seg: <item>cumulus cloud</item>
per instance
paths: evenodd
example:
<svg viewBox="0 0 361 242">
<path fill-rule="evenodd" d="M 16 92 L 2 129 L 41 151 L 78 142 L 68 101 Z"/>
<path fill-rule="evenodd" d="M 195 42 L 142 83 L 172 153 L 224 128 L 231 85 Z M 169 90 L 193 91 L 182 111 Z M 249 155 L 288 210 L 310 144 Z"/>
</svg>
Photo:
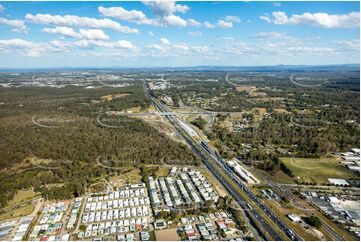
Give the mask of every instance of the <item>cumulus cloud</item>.
<svg viewBox="0 0 361 242">
<path fill-rule="evenodd" d="M 108 17 L 112 17 L 131 22 L 133 22 L 138 24 L 155 25 L 153 26 L 160 25 L 159 21 L 156 19 L 150 19 L 141 11 L 135 10 L 131 10 L 129 11 L 121 7 L 111 7 L 107 8 L 100 6 L 99 8 L 98 6 L 98 11 L 103 15 Z"/>
<path fill-rule="evenodd" d="M 13 28 L 11 29 L 16 32 L 22 32 L 26 33 L 27 31 L 26 24 L 25 26 L 24 21 L 20 20 L 11 20 L 3 18 L 0 17 L 0 25 L 7 25 Z"/>
<path fill-rule="evenodd" d="M 278 11 L 276 12 L 272 12 L 272 18 L 266 15 L 259 17 L 267 22 L 276 24 L 280 25 L 289 24 L 308 24 L 321 27 L 328 28 L 353 28 L 359 26 L 360 18 L 360 12 L 351 12 L 348 14 L 339 14 L 341 15 L 333 14 L 335 15 L 324 13 L 309 13 L 307 12 L 299 15 L 293 14 L 289 18 L 285 12 Z"/>
<path fill-rule="evenodd" d="M 163 37 L 158 44 L 154 44 L 139 48 L 134 46 L 131 42 L 126 40 L 112 41 L 82 39 L 74 41 L 66 41 L 56 40 L 49 43 L 38 43 L 20 39 L 0 40 L 0 53 L 11 53 L 20 54 L 25 56 L 36 57 L 42 54 L 61 51 L 68 52 L 78 50 L 79 52 L 73 52 L 79 55 L 86 55 L 93 50 L 94 55 L 101 55 L 107 53 L 123 55 L 124 54 L 133 57 L 153 57 L 157 58 L 168 57 L 213 58 L 223 59 L 239 57 L 254 58 L 263 58 L 266 56 L 272 56 L 272 58 L 296 58 L 303 57 L 308 58 L 316 56 L 333 57 L 344 56 L 346 52 L 348 56 L 357 56 L 359 52 L 359 40 L 355 39 L 340 41 L 335 41 L 328 44 L 316 45 L 314 43 L 294 42 L 284 39 L 268 39 L 260 43 L 244 43 L 232 37 L 218 37 L 219 43 L 214 45 L 188 45 L 185 43 L 172 43 Z M 97 51 L 96 47 L 115 49 L 110 52 Z M 267 36 L 261 32 L 258 36 Z M 266 34 L 268 35 L 283 36 L 276 34 Z M 87 51 L 81 52 L 84 48 Z"/>
<path fill-rule="evenodd" d="M 189 26 L 200 27 L 201 25 L 201 23 L 193 19 L 187 19 L 187 22 Z"/>
<path fill-rule="evenodd" d="M 277 32 L 260 32 L 258 33 L 253 37 L 258 38 L 265 39 L 269 38 L 274 39 L 287 39 L 291 37 L 285 33 Z"/>
<path fill-rule="evenodd" d="M 216 27 L 214 26 L 216 25 L 211 24 L 211 23 L 207 21 L 203 23 L 204 27 L 211 29 Z"/>
<path fill-rule="evenodd" d="M 195 46 L 191 48 L 192 50 L 199 54 L 203 54 L 209 52 L 209 47 L 207 46 Z"/>
<path fill-rule="evenodd" d="M 187 25 L 187 21 L 178 16 L 174 15 L 168 15 L 170 16 L 165 16 L 164 18 L 164 22 L 169 26 L 186 27 Z"/>
<path fill-rule="evenodd" d="M 149 45 L 145 47 L 149 49 L 154 49 L 164 52 L 166 51 L 166 47 L 161 46 L 157 44 L 152 44 L 154 45 Z"/>
<path fill-rule="evenodd" d="M 301 46 L 297 46 L 295 47 L 288 47 L 287 49 L 288 51 L 297 52 L 303 52 L 314 53 L 316 52 L 321 53 L 323 52 L 327 53 L 331 53 L 335 51 L 333 48 L 323 47 L 315 47 Z"/>
<path fill-rule="evenodd" d="M 42 31 L 43 32 L 47 33 L 63 35 L 63 36 L 76 38 L 78 35 L 78 33 L 73 30 L 75 29 L 68 27 L 57 27 L 55 28 L 43 28 Z"/>
<path fill-rule="evenodd" d="M 185 7 L 178 7 L 181 6 L 186 6 L 184 5 L 178 5 L 173 2 L 162 2 L 162 3 L 150 2 L 146 2 L 146 5 L 157 9 L 156 12 L 158 13 L 156 18 L 148 18 L 142 11 L 134 10 L 129 11 L 121 7 L 112 7 L 106 8 L 102 6 L 98 7 L 98 11 L 104 16 L 111 17 L 126 21 L 132 22 L 138 24 L 142 24 L 154 26 L 173 26 L 180 27 L 193 26 L 197 27 L 202 25 L 198 21 L 191 19 L 186 20 L 174 14 L 182 9 L 185 9 Z"/>
<path fill-rule="evenodd" d="M 182 13 L 186 13 L 189 9 L 190 8 L 186 5 L 176 4 L 175 1 L 171 0 L 167 0 L 169 1 L 143 1 L 143 4 L 151 8 L 154 15 L 161 16 L 168 16 L 178 12 Z"/>
<path fill-rule="evenodd" d="M 229 22 L 240 23 L 241 21 L 241 19 L 237 16 L 226 16 L 224 19 Z"/>
<path fill-rule="evenodd" d="M 108 40 L 109 38 L 109 36 L 105 34 L 102 30 L 98 29 L 80 29 L 79 32 L 80 38 L 95 40 Z"/>
<path fill-rule="evenodd" d="M 233 27 L 233 23 L 232 22 L 228 22 L 223 20 L 218 20 L 217 22 L 217 26 L 220 28 L 224 28 L 224 29 L 228 28 L 232 28 Z"/>
<path fill-rule="evenodd" d="M 62 51 L 63 52 L 72 50 L 77 49 L 90 48 L 99 47 L 116 49 L 121 50 L 136 51 L 137 49 L 130 41 L 124 40 L 115 41 L 113 42 L 109 41 L 88 39 L 83 39 L 71 42 L 56 40 L 52 41 L 48 43 L 40 42 L 34 42 L 26 40 L 20 39 L 9 39 L 5 40 L 0 40 L 0 53 L 7 53 L 11 52 L 18 53 L 21 55 L 31 57 L 38 57 L 45 53 L 56 52 Z"/>
<path fill-rule="evenodd" d="M 78 40 L 80 41 L 72 42 L 72 44 L 78 47 L 86 48 L 93 47 L 115 48 L 124 49 L 135 49 L 135 48 L 131 42 L 126 40 L 122 40 L 111 42 L 104 41 L 100 40 Z"/>
<path fill-rule="evenodd" d="M 259 17 L 260 19 L 268 23 L 271 23 L 272 22 L 270 17 L 267 15 L 263 15 Z"/>
<path fill-rule="evenodd" d="M 166 38 L 162 38 L 161 37 L 160 42 L 165 45 L 170 45 L 170 41 Z"/>
<path fill-rule="evenodd" d="M 232 22 L 228 22 L 223 20 L 219 20 L 214 24 L 213 24 L 207 21 L 203 23 L 204 27 L 211 29 L 219 27 L 218 28 L 228 29 L 226 28 L 231 28 L 233 27 L 233 23 Z"/>
<path fill-rule="evenodd" d="M 336 46 L 344 51 L 357 52 L 359 52 L 360 48 L 360 41 L 357 39 L 351 39 L 353 40 L 349 40 L 333 41 L 333 42 Z"/>
<path fill-rule="evenodd" d="M 189 49 L 189 47 L 185 44 L 175 44 L 177 45 L 173 45 L 173 47 L 175 50 L 188 51 Z"/>
<path fill-rule="evenodd" d="M 122 25 L 112 20 L 108 19 L 99 19 L 86 17 L 82 17 L 74 15 L 67 15 L 63 16 L 59 15 L 41 14 L 31 15 L 33 14 L 26 14 L 25 18 L 30 21 L 36 23 L 40 24 L 44 24 L 61 25 L 71 27 L 85 27 L 99 29 L 110 29 L 118 32 L 125 33 L 139 33 L 138 29 L 131 28 Z"/>
<path fill-rule="evenodd" d="M 6 40 L 0 40 L 0 52 L 15 51 L 19 53 L 24 56 L 35 57 L 37 57 L 41 55 L 41 53 L 49 51 L 51 48 L 51 46 L 45 43 L 37 43 L 21 39 L 10 39 Z"/>
<path fill-rule="evenodd" d="M 152 44 L 145 47 L 145 48 L 142 52 L 144 56 L 160 57 L 164 57 L 168 56 L 168 57 L 172 56 L 173 57 L 181 55 L 189 54 L 193 53 L 189 51 L 192 49 L 187 44 L 183 43 L 179 43 L 173 44 L 168 40 L 164 38 L 161 39 L 161 44 Z"/>
<path fill-rule="evenodd" d="M 109 36 L 105 34 L 102 30 L 98 29 L 80 29 L 78 34 L 73 28 L 69 27 L 58 27 L 54 28 L 43 28 L 42 31 L 46 33 L 57 34 L 62 35 L 68 37 L 83 39 L 96 40 L 108 40 Z"/>
</svg>

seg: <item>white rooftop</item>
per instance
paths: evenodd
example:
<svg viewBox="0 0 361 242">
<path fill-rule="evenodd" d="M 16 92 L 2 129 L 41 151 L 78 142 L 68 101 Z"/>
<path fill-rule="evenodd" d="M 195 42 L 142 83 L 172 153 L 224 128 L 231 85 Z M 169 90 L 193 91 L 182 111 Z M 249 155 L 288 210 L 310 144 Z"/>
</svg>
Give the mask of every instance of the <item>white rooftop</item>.
<svg viewBox="0 0 361 242">
<path fill-rule="evenodd" d="M 328 178 L 328 180 L 331 184 L 338 185 L 349 185 L 349 184 L 346 180 L 342 179 L 330 178 Z"/>
</svg>

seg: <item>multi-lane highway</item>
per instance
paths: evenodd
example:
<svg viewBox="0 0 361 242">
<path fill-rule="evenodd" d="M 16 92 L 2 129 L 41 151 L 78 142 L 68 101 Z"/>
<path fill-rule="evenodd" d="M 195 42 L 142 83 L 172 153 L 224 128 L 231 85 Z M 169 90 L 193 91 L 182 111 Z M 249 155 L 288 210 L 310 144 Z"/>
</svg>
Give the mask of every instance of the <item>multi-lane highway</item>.
<svg viewBox="0 0 361 242">
<path fill-rule="evenodd" d="M 304 205 L 296 200 L 291 193 L 290 193 L 288 188 L 281 185 L 275 184 L 272 180 L 267 177 L 264 176 L 263 178 L 267 183 L 276 193 L 285 195 L 288 200 L 293 202 L 294 207 L 295 207 L 302 210 L 308 211 L 311 210 Z M 338 234 L 321 218 L 320 217 L 323 227 L 332 238 L 336 241 L 343 241 L 344 239 L 343 237 Z"/>
<path fill-rule="evenodd" d="M 266 205 L 250 190 L 244 184 L 233 171 L 219 156 L 215 156 L 213 150 L 208 146 L 194 140 L 192 136 L 178 123 L 182 122 L 174 115 L 164 115 L 174 127 L 178 133 L 201 159 L 205 165 L 221 183 L 244 210 L 251 220 L 260 228 L 266 239 L 279 240 L 277 241 L 288 239 L 297 240 L 301 240 L 301 237 L 296 234 L 291 228 L 283 222 L 281 218 Z M 146 83 L 143 82 L 145 95 L 151 99 L 159 112 L 167 113 L 169 110 L 150 94 Z"/>
</svg>

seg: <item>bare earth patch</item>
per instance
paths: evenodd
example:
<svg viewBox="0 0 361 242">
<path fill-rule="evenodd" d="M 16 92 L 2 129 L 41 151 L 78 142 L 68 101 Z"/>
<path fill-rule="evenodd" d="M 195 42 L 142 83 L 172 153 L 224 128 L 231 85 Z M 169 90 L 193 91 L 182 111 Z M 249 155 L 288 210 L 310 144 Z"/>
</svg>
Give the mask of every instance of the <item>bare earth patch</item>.
<svg viewBox="0 0 361 242">
<path fill-rule="evenodd" d="M 99 99 L 104 102 L 111 101 L 114 99 L 117 99 L 125 97 L 131 95 L 127 93 L 123 93 L 121 94 L 112 94 L 103 96 Z"/>
<path fill-rule="evenodd" d="M 243 91 L 254 91 L 258 89 L 254 86 L 238 85 L 236 87 L 236 91 L 240 92 Z"/>
<path fill-rule="evenodd" d="M 159 230 L 155 231 L 155 233 L 157 241 L 180 241 L 180 237 L 178 235 L 176 231 L 176 228 L 172 228 L 174 229 L 169 229 Z"/>
</svg>

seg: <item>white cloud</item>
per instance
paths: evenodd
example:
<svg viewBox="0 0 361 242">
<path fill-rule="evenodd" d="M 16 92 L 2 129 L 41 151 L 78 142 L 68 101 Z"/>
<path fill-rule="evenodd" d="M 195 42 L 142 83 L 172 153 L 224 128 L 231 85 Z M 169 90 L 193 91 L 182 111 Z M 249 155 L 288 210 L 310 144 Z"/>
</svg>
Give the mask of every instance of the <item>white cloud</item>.
<svg viewBox="0 0 361 242">
<path fill-rule="evenodd" d="M 0 3 L 0 11 L 1 13 L 4 9 L 4 8 Z"/>
<path fill-rule="evenodd" d="M 232 28 L 233 27 L 233 23 L 231 22 L 227 22 L 223 20 L 218 20 L 217 22 L 217 26 L 220 28 L 224 28 L 224 29 L 228 28 Z"/>
<path fill-rule="evenodd" d="M 192 50 L 199 54 L 203 54 L 209 52 L 209 47 L 207 46 L 195 46 L 191 48 Z"/>
<path fill-rule="evenodd" d="M 60 25 L 72 27 L 84 27 L 100 29 L 110 29 L 118 32 L 125 33 L 136 33 L 140 32 L 136 29 L 127 27 L 120 24 L 119 23 L 109 19 L 99 19 L 86 17 L 82 17 L 74 15 L 67 15 L 63 16 L 59 15 L 41 14 L 31 15 L 33 14 L 26 14 L 25 18 L 30 21 L 40 24 L 47 24 Z"/>
<path fill-rule="evenodd" d="M 316 53 L 314 52 L 323 53 L 321 52 L 327 53 L 331 53 L 335 51 L 333 48 L 323 47 L 315 47 L 301 46 L 297 46 L 295 47 L 291 47 L 285 48 L 289 51 L 296 52 L 301 52 Z"/>
<path fill-rule="evenodd" d="M 244 43 L 232 37 L 218 37 L 219 43 L 210 45 L 195 45 L 193 46 L 181 43 L 165 45 L 157 44 L 148 46 L 144 49 L 141 52 L 143 56 L 150 56 L 156 58 L 160 58 L 169 57 L 173 58 L 178 57 L 182 58 L 187 56 L 191 58 L 209 58 L 223 60 L 231 59 L 237 57 L 245 57 L 248 59 L 256 58 L 263 59 L 267 56 L 272 56 L 271 60 L 286 60 L 302 58 L 322 58 L 339 57 L 344 56 L 345 50 L 348 53 L 358 53 L 354 48 L 358 48 L 359 41 L 355 40 L 335 42 L 333 47 L 328 44 L 316 45 L 311 42 L 307 44 L 302 41 L 293 41 L 291 36 L 291 42 L 286 34 L 274 32 L 260 32 L 259 36 L 266 39 L 262 42 L 252 43 Z M 271 38 L 272 36 L 276 38 Z"/>
<path fill-rule="evenodd" d="M 219 20 L 214 24 L 213 24 L 207 21 L 203 23 L 204 27 L 211 29 L 216 28 L 216 27 L 225 29 L 230 28 L 234 27 L 232 22 L 228 22 L 223 20 Z"/>
<path fill-rule="evenodd" d="M 166 51 L 166 48 L 162 46 L 155 44 L 153 45 L 149 45 L 145 47 L 147 48 L 154 49 L 164 52 Z"/>
<path fill-rule="evenodd" d="M 149 33 L 149 35 L 153 37 L 154 35 L 155 34 L 151 31 L 147 32 Z"/>
<path fill-rule="evenodd" d="M 83 39 L 96 40 L 108 40 L 109 36 L 105 34 L 102 30 L 98 29 L 80 29 L 78 34 L 73 28 L 67 27 L 58 27 L 54 28 L 43 28 L 42 31 L 46 33 L 57 34 L 62 35 L 68 37 Z"/>
<path fill-rule="evenodd" d="M 360 12 L 350 12 L 349 14 L 333 15 L 325 13 L 304 13 L 300 15 L 294 14 L 292 16 L 288 17 L 285 12 L 277 11 L 279 12 L 272 12 L 272 19 L 266 16 L 260 16 L 260 18 L 268 22 L 272 22 L 272 23 L 280 25 L 289 24 L 308 24 L 321 27 L 328 28 L 353 28 L 359 26 L 360 18 Z"/>
<path fill-rule="evenodd" d="M 261 32 L 257 33 L 254 37 L 259 38 L 263 38 L 267 39 L 265 38 L 278 39 L 286 39 L 291 38 L 290 36 L 284 33 L 278 32 Z"/>
<path fill-rule="evenodd" d="M 153 12 L 154 15 L 161 16 L 167 16 L 172 15 L 177 12 L 184 13 L 186 13 L 189 9 L 190 8 L 186 5 L 176 4 L 175 1 L 171 0 L 167 0 L 169 1 L 143 1 L 143 4 L 151 8 Z"/>
<path fill-rule="evenodd" d="M 229 22 L 240 23 L 241 21 L 241 19 L 237 16 L 226 16 L 224 19 Z"/>
<path fill-rule="evenodd" d="M 45 53 L 56 52 L 67 52 L 71 50 L 77 49 L 98 47 L 109 48 L 120 50 L 137 51 L 137 49 L 131 42 L 126 40 L 122 40 L 111 42 L 100 40 L 83 39 L 72 42 L 67 42 L 56 40 L 52 41 L 49 43 L 37 42 L 33 42 L 21 39 L 9 39 L 7 40 L 0 40 L 0 53 L 7 53 L 11 52 L 18 53 L 24 56 L 33 57 L 38 57 Z"/>
<path fill-rule="evenodd" d="M 98 10 L 102 15 L 110 17 L 115 17 L 120 19 L 123 20 L 138 22 L 142 22 L 147 19 L 147 18 L 143 12 L 136 10 L 134 10 L 128 11 L 121 7 L 112 7 L 106 8 L 102 6 L 100 6 L 99 5 Z"/>
<path fill-rule="evenodd" d="M 350 40 L 334 41 L 333 43 L 339 47 L 341 49 L 345 51 L 359 52 L 360 48 L 360 41 L 357 39 L 354 39 Z"/>
<path fill-rule="evenodd" d="M 109 17 L 113 17 L 118 19 L 135 23 L 148 25 L 155 26 L 162 26 L 164 27 L 169 26 L 186 27 L 187 25 L 192 26 L 199 26 L 201 25 L 197 20 L 191 19 L 186 20 L 180 17 L 173 14 L 174 13 L 181 9 L 183 5 L 174 5 L 167 3 L 163 6 L 162 4 L 160 5 L 163 10 L 162 14 L 157 14 L 157 18 L 148 18 L 143 12 L 136 10 L 131 10 L 129 11 L 121 7 L 112 7 L 106 8 L 102 6 L 98 7 L 98 11 L 103 15 Z M 154 6 L 159 6 L 155 3 L 153 3 Z M 152 3 L 146 2 L 150 4 Z"/>
<path fill-rule="evenodd" d="M 49 43 L 55 48 L 60 51 L 67 52 L 65 51 L 69 51 L 70 47 L 71 49 L 73 45 L 69 42 L 65 42 L 58 40 L 54 40 Z"/>
<path fill-rule="evenodd" d="M 178 16 L 174 15 L 168 15 L 170 16 L 165 16 L 164 19 L 165 23 L 170 26 L 185 27 L 187 26 L 187 21 Z"/>
<path fill-rule="evenodd" d="M 73 45 L 84 48 L 95 47 L 115 48 L 124 49 L 133 49 L 135 48 L 131 42 L 126 40 L 122 40 L 118 41 L 110 42 L 99 40 L 78 40 L 80 41 L 72 42 Z"/>
<path fill-rule="evenodd" d="M 189 47 L 185 44 L 176 44 L 178 45 L 174 45 L 171 47 L 175 50 L 177 50 L 185 52 L 189 50 Z"/>
<path fill-rule="evenodd" d="M 260 19 L 267 22 L 267 23 L 271 23 L 272 22 L 269 16 L 267 15 L 263 15 L 259 17 Z"/>
<path fill-rule="evenodd" d="M 161 57 L 173 57 L 181 55 L 189 54 L 190 48 L 184 43 L 181 43 L 172 45 L 170 44 L 166 45 L 162 45 L 154 44 L 146 46 L 146 47 L 142 52 L 144 56 Z"/>
<path fill-rule="evenodd" d="M 137 10 L 133 10 L 129 11 L 121 7 L 111 7 L 107 8 L 100 6 L 99 8 L 98 6 L 98 11 L 103 15 L 108 17 L 112 17 L 127 21 L 132 22 L 139 24 L 153 25 L 155 26 L 160 24 L 158 20 L 156 19 L 151 19 L 147 18 L 145 14 L 142 12 Z"/>
<path fill-rule="evenodd" d="M 79 33 L 81 39 L 99 40 L 108 40 L 109 38 L 109 36 L 105 34 L 102 30 L 98 29 L 81 29 L 80 28 Z"/>
<path fill-rule="evenodd" d="M 170 41 L 166 38 L 162 38 L 161 37 L 160 42 L 165 45 L 170 45 Z"/>
<path fill-rule="evenodd" d="M 27 29 L 24 23 L 24 21 L 20 20 L 11 20 L 3 18 L 0 17 L 0 25 L 7 25 L 13 28 L 12 30 L 16 32 L 22 32 L 26 33 L 27 31 Z"/>
<path fill-rule="evenodd" d="M 193 37 L 201 37 L 202 35 L 203 34 L 199 31 L 195 31 L 191 32 L 188 32 L 187 35 Z"/>
<path fill-rule="evenodd" d="M 207 21 L 202 24 L 205 26 L 205 27 L 210 29 L 215 28 L 215 26 L 209 22 Z"/>
<path fill-rule="evenodd" d="M 78 33 L 73 30 L 75 29 L 68 27 L 57 27 L 55 28 L 43 28 L 42 31 L 43 32 L 47 33 L 63 35 L 63 36 L 76 38 L 78 37 Z"/>
<path fill-rule="evenodd" d="M 200 27 L 201 25 L 201 23 L 193 19 L 188 19 L 187 22 L 189 26 Z"/>
<path fill-rule="evenodd" d="M 19 53 L 22 55 L 32 57 L 37 57 L 41 55 L 41 53 L 49 51 L 51 48 L 48 44 L 44 43 L 36 43 L 29 41 L 28 41 L 21 39 L 10 39 L 6 40 L 0 40 L 0 52 L 14 51 Z"/>
<path fill-rule="evenodd" d="M 203 60 L 216 59 L 224 61 L 238 59 L 236 60 L 252 61 L 252 58 L 264 59 L 268 56 L 273 61 L 277 60 L 285 61 L 303 59 L 312 61 L 315 58 L 337 58 L 344 57 L 346 52 L 350 58 L 358 57 L 359 51 L 359 40 L 355 39 L 339 41 L 317 45 L 315 43 L 293 42 L 288 39 L 283 39 L 283 34 L 275 34 L 272 32 L 262 32 L 258 34 L 262 37 L 275 36 L 280 39 L 269 38 L 261 42 L 249 43 L 242 42 L 232 37 L 218 37 L 219 43 L 207 45 L 188 45 L 185 43 L 178 43 L 174 44 L 164 38 L 157 44 L 147 45 L 141 48 L 137 48 L 130 42 L 126 40 L 114 41 L 93 40 L 81 39 L 73 42 L 56 40 L 49 43 L 38 43 L 20 39 L 0 40 L 0 53 L 9 53 L 20 54 L 26 56 L 36 57 L 46 53 L 59 52 L 59 51 L 73 53 L 79 56 L 85 56 L 92 52 L 96 56 L 104 56 L 109 55 L 109 59 L 117 55 L 143 58 L 143 57 L 162 58 L 188 58 L 188 60 L 201 59 Z M 108 48 L 112 51 L 100 50 L 97 48 Z M 69 35 L 74 34 L 69 31 Z"/>
</svg>

